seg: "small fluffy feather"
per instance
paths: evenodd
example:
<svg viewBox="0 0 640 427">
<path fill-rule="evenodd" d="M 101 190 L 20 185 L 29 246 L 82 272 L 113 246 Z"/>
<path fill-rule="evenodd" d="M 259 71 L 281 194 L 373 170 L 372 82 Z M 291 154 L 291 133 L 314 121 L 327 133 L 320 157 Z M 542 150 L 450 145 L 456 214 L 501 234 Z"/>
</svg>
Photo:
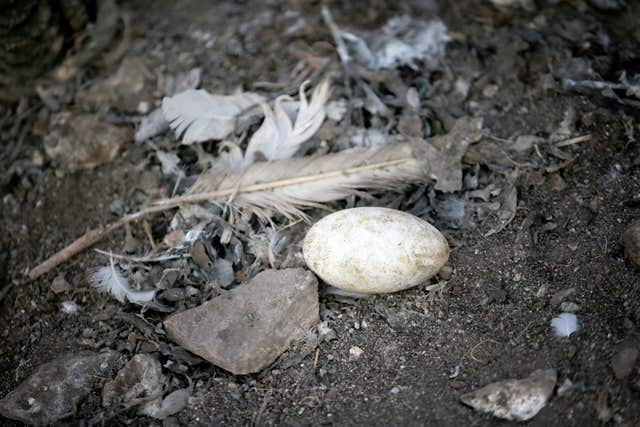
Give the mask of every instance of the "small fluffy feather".
<svg viewBox="0 0 640 427">
<path fill-rule="evenodd" d="M 293 113 L 290 108 L 296 104 L 286 103 L 292 99 L 287 96 L 282 96 L 275 100 L 273 111 L 266 103 L 261 103 L 265 118 L 262 125 L 254 134 L 248 144 L 244 157 L 244 168 L 255 162 L 259 156 L 267 160 L 277 160 L 292 157 L 302 144 L 312 137 L 322 124 L 326 115 L 325 107 L 330 94 L 330 85 L 329 80 L 325 78 L 314 90 L 310 103 L 305 94 L 306 82 L 301 85 L 299 91 L 299 101 L 295 120 L 292 119 Z"/>
<path fill-rule="evenodd" d="M 554 333 L 557 337 L 569 337 L 572 333 L 576 332 L 579 328 L 578 320 L 576 315 L 571 313 L 563 313 L 558 316 L 552 319 L 551 325 L 552 325 Z"/>
<path fill-rule="evenodd" d="M 127 300 L 136 304 L 143 305 L 153 300 L 155 291 L 151 290 L 147 291 L 136 291 L 131 288 L 126 278 L 121 275 L 114 263 L 113 257 L 111 257 L 109 265 L 95 269 L 89 274 L 89 281 L 92 286 L 100 292 L 109 293 L 119 301 L 123 303 Z"/>
<path fill-rule="evenodd" d="M 190 89 L 171 97 L 164 97 L 162 104 L 162 109 L 165 117 L 178 137 L 182 137 L 182 143 L 186 145 L 209 140 L 222 140 L 232 133 L 235 127 L 236 119 L 245 109 L 264 101 L 263 97 L 255 93 L 247 92 L 231 95 L 213 95 L 204 90 Z"/>
<path fill-rule="evenodd" d="M 77 313 L 78 311 L 78 305 L 73 301 L 63 301 L 61 305 L 61 308 L 64 313 L 72 315 Z"/>
</svg>

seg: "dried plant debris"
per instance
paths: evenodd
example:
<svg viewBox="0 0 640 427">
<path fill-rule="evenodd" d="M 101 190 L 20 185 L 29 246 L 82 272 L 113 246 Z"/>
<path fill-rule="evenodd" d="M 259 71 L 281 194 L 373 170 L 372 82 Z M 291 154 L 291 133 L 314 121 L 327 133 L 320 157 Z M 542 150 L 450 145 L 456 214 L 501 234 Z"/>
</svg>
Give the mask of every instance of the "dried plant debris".
<svg viewBox="0 0 640 427">
<path fill-rule="evenodd" d="M 373 71 L 402 66 L 408 66 L 417 70 L 420 64 L 430 69 L 438 66 L 446 51 L 446 45 L 450 40 L 445 24 L 439 18 L 427 21 L 415 19 L 408 16 L 400 16 L 392 18 L 379 30 L 368 33 L 362 33 L 350 32 L 340 29 L 335 22 L 328 8 L 324 6 L 322 10 L 325 21 L 331 29 L 342 61 L 348 63 L 354 58 L 357 62 Z"/>
<path fill-rule="evenodd" d="M 445 192 L 450 192 L 462 190 L 462 172 L 461 161 L 466 152 L 469 145 L 480 140 L 486 133 L 482 128 L 482 119 L 465 117 L 456 121 L 452 130 L 448 134 L 431 138 L 426 140 L 427 144 L 426 153 L 428 160 L 428 168 L 430 176 L 436 180 L 435 189 Z"/>
<path fill-rule="evenodd" d="M 640 73 L 629 78 L 624 71 L 620 77 L 619 83 L 597 80 L 576 80 L 569 78 L 562 78 L 562 88 L 565 90 L 571 90 L 583 93 L 598 93 L 605 97 L 613 99 L 619 102 L 622 102 L 621 96 L 624 95 L 640 99 Z"/>
</svg>

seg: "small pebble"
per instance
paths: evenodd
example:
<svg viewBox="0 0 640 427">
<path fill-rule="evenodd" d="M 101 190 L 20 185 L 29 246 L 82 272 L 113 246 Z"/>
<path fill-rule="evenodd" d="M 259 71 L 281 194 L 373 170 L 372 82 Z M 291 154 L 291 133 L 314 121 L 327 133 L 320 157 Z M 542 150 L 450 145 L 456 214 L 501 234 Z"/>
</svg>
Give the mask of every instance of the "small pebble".
<svg viewBox="0 0 640 427">
<path fill-rule="evenodd" d="M 400 388 L 398 386 L 394 386 L 390 391 L 391 394 L 398 394 L 400 392 Z"/>
<path fill-rule="evenodd" d="M 193 261 L 202 268 L 208 269 L 210 266 L 210 259 L 206 252 L 203 242 L 198 241 L 193 244 L 190 250 L 190 254 Z"/>
<path fill-rule="evenodd" d="M 631 374 L 638 358 L 639 352 L 637 348 L 629 347 L 625 347 L 619 351 L 613 356 L 611 364 L 615 375 L 618 380 L 622 380 Z"/>
<path fill-rule="evenodd" d="M 170 302 L 175 302 L 183 300 L 186 298 L 186 293 L 184 288 L 170 288 L 163 292 L 161 296 L 162 296 L 162 298 Z"/>
<path fill-rule="evenodd" d="M 550 302 L 552 306 L 557 306 L 561 304 L 564 300 L 575 293 L 576 289 L 572 287 L 573 288 L 568 288 L 557 292 L 552 296 Z"/>
<path fill-rule="evenodd" d="M 451 277 L 453 273 L 453 269 L 454 268 L 449 265 L 444 265 L 440 270 L 438 274 L 439 277 L 443 280 L 449 280 Z"/>
<path fill-rule="evenodd" d="M 560 309 L 562 312 L 569 313 L 575 313 L 579 311 L 580 307 L 579 305 L 573 302 L 571 302 L 567 301 L 560 304 Z"/>
<path fill-rule="evenodd" d="M 364 352 L 365 351 L 356 346 L 352 346 L 349 351 L 349 361 L 356 361 L 361 357 Z"/>
<path fill-rule="evenodd" d="M 550 175 L 550 187 L 552 191 L 556 192 L 560 192 L 567 188 L 567 185 L 563 178 L 557 173 L 554 173 Z"/>
<path fill-rule="evenodd" d="M 71 286 L 67 281 L 64 276 L 65 275 L 60 274 L 54 278 L 51 284 L 51 290 L 55 293 L 57 294 L 69 291 L 71 288 Z"/>
<path fill-rule="evenodd" d="M 636 266 L 640 268 L 640 221 L 636 221 L 629 226 L 625 231 L 622 236 L 622 243 L 624 247 L 624 252 L 627 259 Z"/>
</svg>

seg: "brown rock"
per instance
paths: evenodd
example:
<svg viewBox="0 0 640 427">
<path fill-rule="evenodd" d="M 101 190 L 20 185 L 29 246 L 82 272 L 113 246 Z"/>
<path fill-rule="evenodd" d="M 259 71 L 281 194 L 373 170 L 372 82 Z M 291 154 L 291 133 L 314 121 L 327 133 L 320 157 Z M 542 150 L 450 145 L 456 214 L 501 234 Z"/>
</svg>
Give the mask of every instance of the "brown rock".
<svg viewBox="0 0 640 427">
<path fill-rule="evenodd" d="M 143 397 L 161 396 L 165 379 L 162 373 L 162 366 L 156 358 L 147 354 L 137 354 L 118 373 L 115 379 L 105 384 L 102 391 L 103 406 L 108 407 L 123 403 L 127 403 L 133 399 Z"/>
<path fill-rule="evenodd" d="M 319 319 L 319 310 L 317 292 L 317 280 L 313 274 L 303 269 L 287 269 L 285 270 L 267 270 L 258 274 L 247 283 L 232 290 L 226 295 L 214 299 L 198 307 L 172 315 L 164 323 L 169 338 L 194 353 L 216 365 L 237 375 L 256 372 L 271 364 L 294 341 L 303 337 L 306 333 Z"/>
<path fill-rule="evenodd" d="M 611 362 L 612 368 L 617 379 L 621 380 L 625 378 L 631 374 L 638 358 L 639 354 L 638 349 L 630 346 L 628 346 L 619 350 L 613 357 Z"/>
<path fill-rule="evenodd" d="M 113 105 L 120 110 L 130 113 L 145 113 L 149 111 L 139 111 L 141 105 L 146 105 L 148 109 L 153 103 L 152 91 L 155 86 L 155 79 L 146 62 L 143 58 L 135 57 L 126 57 L 122 61 L 117 71 L 106 80 L 97 82 L 84 91 L 79 92 L 76 97 L 77 102 L 96 108 L 104 107 L 106 105 Z"/>
<path fill-rule="evenodd" d="M 62 167 L 71 171 L 79 169 L 90 169 L 102 164 L 113 161 L 128 145 L 133 138 L 133 133 L 132 129 L 117 126 L 102 122 L 97 116 L 89 114 L 82 114 L 65 111 L 52 116 L 49 127 L 49 132 L 44 138 L 44 143 L 46 154 Z"/>
<path fill-rule="evenodd" d="M 624 251 L 625 255 L 636 267 L 640 267 L 640 221 L 636 221 L 629 226 L 625 231 L 622 236 L 622 243 L 624 247 Z"/>
<path fill-rule="evenodd" d="M 556 192 L 560 192 L 567 188 L 567 185 L 563 178 L 557 173 L 554 173 L 550 175 L 549 180 L 549 184 L 552 191 Z"/>
</svg>

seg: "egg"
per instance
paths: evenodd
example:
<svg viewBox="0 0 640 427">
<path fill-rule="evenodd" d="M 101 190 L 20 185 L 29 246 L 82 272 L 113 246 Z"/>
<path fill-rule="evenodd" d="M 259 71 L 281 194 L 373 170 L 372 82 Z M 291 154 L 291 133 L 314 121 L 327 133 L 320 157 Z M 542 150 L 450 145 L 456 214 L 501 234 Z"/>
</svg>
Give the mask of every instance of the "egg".
<svg viewBox="0 0 640 427">
<path fill-rule="evenodd" d="M 426 221 L 407 213 L 393 209 L 376 207 L 362 207 L 337 211 L 323 218 L 311 227 L 303 241 L 303 253 L 305 261 L 309 268 L 328 284 L 344 290 L 362 293 L 386 293 L 399 291 L 422 284 L 437 273 L 448 259 L 449 251 L 448 243 L 440 231 Z"/>
</svg>

